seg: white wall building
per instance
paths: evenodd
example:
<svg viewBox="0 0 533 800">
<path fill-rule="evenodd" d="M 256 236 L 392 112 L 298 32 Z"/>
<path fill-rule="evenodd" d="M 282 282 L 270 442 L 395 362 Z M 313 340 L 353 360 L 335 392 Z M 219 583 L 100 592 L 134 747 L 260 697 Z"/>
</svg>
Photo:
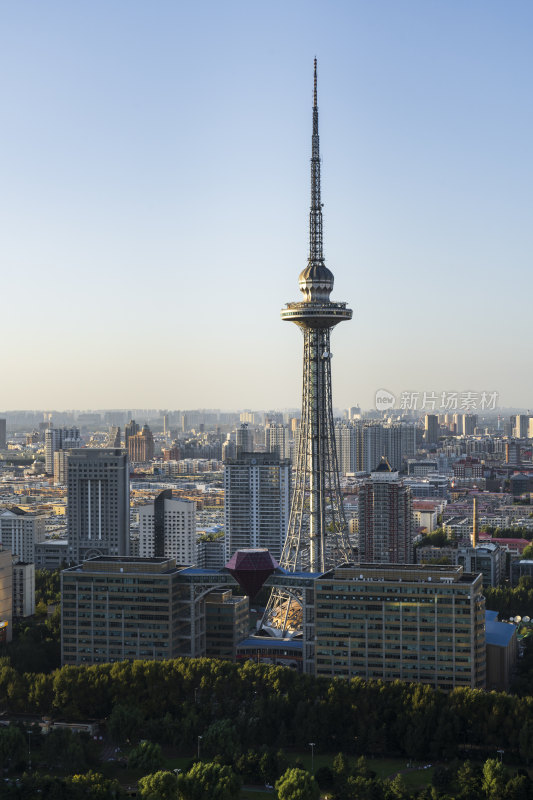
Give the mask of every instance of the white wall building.
<svg viewBox="0 0 533 800">
<path fill-rule="evenodd" d="M 17 507 L 13 507 L 0 513 L 0 543 L 4 548 L 9 550 L 22 562 L 35 563 L 35 545 L 45 541 L 45 516 L 23 511 Z"/>
<path fill-rule="evenodd" d="M 196 527 L 196 505 L 194 501 L 160 496 L 168 493 L 164 491 L 153 503 L 138 507 L 139 519 L 139 556 L 144 558 L 149 557 L 156 557 L 175 558 L 178 565 L 192 565 L 197 563 Z"/>
<path fill-rule="evenodd" d="M 35 564 L 31 563 L 18 562 L 13 564 L 13 617 L 20 618 L 31 616 L 35 613 Z"/>
<path fill-rule="evenodd" d="M 225 556 L 226 562 L 237 549 L 264 547 L 268 548 L 275 559 L 279 560 L 287 531 L 289 513 L 291 472 L 290 462 L 276 458 L 274 454 L 253 452 L 225 463 L 224 475 L 225 503 Z"/>
</svg>

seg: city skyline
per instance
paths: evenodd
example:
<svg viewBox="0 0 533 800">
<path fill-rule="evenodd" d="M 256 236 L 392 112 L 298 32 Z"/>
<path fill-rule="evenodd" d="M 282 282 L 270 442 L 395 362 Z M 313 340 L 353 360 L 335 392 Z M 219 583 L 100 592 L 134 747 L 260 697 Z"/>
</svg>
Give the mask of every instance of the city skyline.
<svg viewBox="0 0 533 800">
<path fill-rule="evenodd" d="M 223 8 L 208 2 L 193 9 L 165 1 L 149 8 L 137 1 L 120 8 L 97 2 L 87 9 L 56 1 L 43 7 L 14 5 L 4 8 L 0 47 L 4 90 L 2 172 L 7 189 L 3 195 L 4 332 L 11 331 L 12 343 L 4 355 L 3 408 L 197 408 L 298 408 L 301 388 L 299 339 L 279 322 L 278 305 L 294 297 L 294 275 L 306 262 L 309 71 L 315 53 L 321 65 L 322 152 L 326 166 L 323 190 L 327 263 L 336 275 L 335 296 L 349 297 L 356 313 L 349 330 L 336 332 L 333 361 L 334 407 L 373 407 L 375 392 L 499 392 L 499 406 L 530 406 L 533 378 L 528 371 L 529 339 L 531 169 L 530 136 L 532 113 L 527 82 L 532 60 L 528 40 L 533 11 L 524 1 L 505 8 L 496 3 L 397 4 L 338 3 L 333 10 L 302 3 L 258 9 L 236 1 Z"/>
</svg>

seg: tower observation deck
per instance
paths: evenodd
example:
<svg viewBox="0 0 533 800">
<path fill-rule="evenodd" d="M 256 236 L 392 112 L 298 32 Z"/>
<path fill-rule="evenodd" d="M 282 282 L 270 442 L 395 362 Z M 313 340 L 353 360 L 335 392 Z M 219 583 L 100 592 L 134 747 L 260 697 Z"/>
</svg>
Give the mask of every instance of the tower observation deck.
<svg viewBox="0 0 533 800">
<path fill-rule="evenodd" d="M 326 267 L 323 254 L 323 228 L 321 195 L 317 92 L 317 63 L 315 58 L 311 175 L 311 202 L 308 264 L 299 276 L 299 286 L 304 300 L 287 304 L 281 312 L 282 319 L 296 324 L 302 329 L 304 340 L 302 410 L 298 441 L 296 473 L 288 529 L 280 566 L 292 572 L 302 571 L 321 572 L 354 559 L 348 536 L 340 489 L 332 405 L 330 331 L 336 324 L 352 318 L 352 311 L 345 302 L 334 302 L 329 299 L 334 283 L 333 273 Z M 296 634 L 305 622 L 302 618 L 303 600 L 294 594 L 276 588 L 272 594 L 263 619 L 263 628 L 277 636 Z"/>
</svg>

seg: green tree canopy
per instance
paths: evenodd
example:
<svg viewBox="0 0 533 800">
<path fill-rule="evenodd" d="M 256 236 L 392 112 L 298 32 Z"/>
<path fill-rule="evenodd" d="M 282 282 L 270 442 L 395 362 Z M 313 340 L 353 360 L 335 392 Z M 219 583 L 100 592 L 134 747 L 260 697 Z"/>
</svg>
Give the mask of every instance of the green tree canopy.
<svg viewBox="0 0 533 800">
<path fill-rule="evenodd" d="M 506 773 L 502 763 L 495 759 L 488 759 L 483 766 L 481 786 L 487 800 L 501 800 L 504 794 L 504 788 L 506 784 Z"/>
<path fill-rule="evenodd" d="M 122 797 L 122 791 L 117 780 L 107 778 L 101 774 L 90 771 L 84 774 L 73 775 L 65 780 L 65 784 L 69 800 L 117 800 L 117 798 Z"/>
<path fill-rule="evenodd" d="M 178 775 L 178 786 L 180 798 L 184 800 L 230 800 L 235 800 L 239 797 L 241 785 L 240 780 L 230 768 L 213 762 L 197 762 L 187 773 Z"/>
<path fill-rule="evenodd" d="M 82 737 L 78 734 L 73 733 L 70 729 L 57 728 L 52 730 L 44 737 L 43 752 L 43 757 L 47 764 L 53 767 L 68 768 L 73 771 L 82 770 L 87 767 L 87 758 Z"/>
<path fill-rule="evenodd" d="M 164 760 L 162 753 L 161 746 L 157 743 L 146 741 L 142 741 L 135 747 L 130 752 L 128 763 L 128 767 L 141 769 L 147 772 L 155 772 L 163 766 Z"/>
<path fill-rule="evenodd" d="M 139 795 L 143 800 L 176 800 L 178 791 L 177 776 L 172 771 L 158 771 L 140 778 L 138 783 Z"/>
<path fill-rule="evenodd" d="M 139 707 L 135 705 L 117 704 L 114 707 L 107 721 L 107 728 L 110 735 L 114 742 L 122 742 L 128 740 L 133 743 L 139 741 L 142 725 L 145 717 Z"/>
<path fill-rule="evenodd" d="M 279 779 L 275 785 L 279 800 L 319 800 L 320 794 L 320 790 L 318 785 L 313 776 L 305 770 L 294 768 L 289 768 Z"/>
</svg>

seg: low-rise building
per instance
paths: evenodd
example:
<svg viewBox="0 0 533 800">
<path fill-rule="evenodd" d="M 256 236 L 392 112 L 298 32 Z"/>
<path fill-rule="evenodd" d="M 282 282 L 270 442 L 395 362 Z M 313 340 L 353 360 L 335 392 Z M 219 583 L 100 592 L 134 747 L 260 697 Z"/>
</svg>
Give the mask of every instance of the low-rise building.
<svg viewBox="0 0 533 800">
<path fill-rule="evenodd" d="M 517 631 L 515 625 L 498 621 L 498 611 L 486 611 L 486 639 L 487 661 L 487 681 L 486 686 L 487 690 L 505 691 L 509 689 L 517 663 L 518 657 Z"/>
<path fill-rule="evenodd" d="M 197 563 L 200 568 L 209 569 L 221 569 L 225 564 L 225 548 L 224 537 L 214 540 L 200 540 L 197 544 Z"/>
<path fill-rule="evenodd" d="M 485 542 L 472 546 L 460 546 L 457 551 L 457 563 L 464 568 L 466 572 L 477 573 L 482 573 L 484 586 L 490 586 L 494 587 L 499 585 L 505 577 L 506 555 L 504 550 L 495 542 Z"/>
<path fill-rule="evenodd" d="M 521 577 L 530 577 L 533 581 L 533 560 L 527 559 L 522 559 L 518 560 L 511 561 L 511 586 L 517 586 Z"/>
<path fill-rule="evenodd" d="M 66 566 L 68 557 L 68 539 L 49 539 L 39 543 L 35 547 L 35 564 L 38 569 L 43 569 L 54 570 Z"/>
</svg>

